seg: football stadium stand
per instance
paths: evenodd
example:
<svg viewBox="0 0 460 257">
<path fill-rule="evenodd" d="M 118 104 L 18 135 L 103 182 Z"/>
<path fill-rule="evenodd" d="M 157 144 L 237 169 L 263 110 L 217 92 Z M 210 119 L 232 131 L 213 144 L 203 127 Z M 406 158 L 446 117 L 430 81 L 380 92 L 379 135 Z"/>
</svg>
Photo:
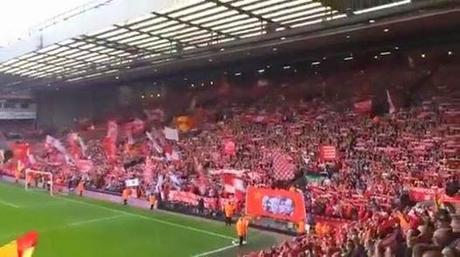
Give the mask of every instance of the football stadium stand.
<svg viewBox="0 0 460 257">
<path fill-rule="evenodd" d="M 98 1 L 44 23 L 31 38 L 0 50 L 0 90 L 8 94 L 32 92 L 33 100 L 27 98 L 27 107 L 18 96 L 0 101 L 0 145 L 3 149 L 1 175 L 9 181 L 25 181 L 29 187 L 46 187 L 42 174 L 52 174 L 53 191 L 58 194 L 72 194 L 101 199 L 112 199 L 131 206 L 177 213 L 230 223 L 237 221 L 237 235 L 246 241 L 245 221 L 255 228 L 290 235 L 285 241 L 225 254 L 223 248 L 194 256 L 240 256 L 253 257 L 378 256 L 449 257 L 460 256 L 460 90 L 458 74 L 460 70 L 460 6 L 457 1 L 399 0 L 290 0 L 191 0 L 187 1 L 147 1 L 122 13 L 128 1 Z M 25 110 L 33 105 L 34 117 L 22 118 L 14 114 L 14 104 Z M 97 26 L 81 27 L 85 20 L 101 21 Z M 110 12 L 105 22 L 100 14 Z"/>
</svg>

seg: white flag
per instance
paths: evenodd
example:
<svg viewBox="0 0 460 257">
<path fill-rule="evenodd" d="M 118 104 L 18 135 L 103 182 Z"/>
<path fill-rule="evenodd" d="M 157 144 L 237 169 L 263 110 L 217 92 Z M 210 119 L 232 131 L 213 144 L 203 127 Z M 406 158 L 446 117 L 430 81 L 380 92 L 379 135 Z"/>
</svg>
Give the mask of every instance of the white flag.
<svg viewBox="0 0 460 257">
<path fill-rule="evenodd" d="M 391 96 L 388 89 L 386 91 L 388 106 L 389 104 L 389 113 L 392 114 L 396 111 L 395 107 L 391 98 Z"/>
<path fill-rule="evenodd" d="M 170 140 L 179 141 L 179 136 L 178 131 L 179 130 L 168 127 L 165 127 L 164 130 L 165 138 Z"/>
</svg>

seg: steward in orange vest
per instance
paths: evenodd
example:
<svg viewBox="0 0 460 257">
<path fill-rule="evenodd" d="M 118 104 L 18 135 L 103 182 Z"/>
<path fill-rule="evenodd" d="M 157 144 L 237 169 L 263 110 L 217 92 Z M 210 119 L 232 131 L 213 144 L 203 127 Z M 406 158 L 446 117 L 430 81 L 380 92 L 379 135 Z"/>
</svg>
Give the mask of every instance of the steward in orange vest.
<svg viewBox="0 0 460 257">
<path fill-rule="evenodd" d="M 240 217 L 237 222 L 236 225 L 236 230 L 239 240 L 239 246 L 242 246 L 244 241 L 247 241 L 247 235 L 249 223 L 249 219 L 244 217 Z"/>
<path fill-rule="evenodd" d="M 127 205 L 127 202 L 129 197 L 131 193 L 131 190 L 129 188 L 125 188 L 122 193 L 123 204 L 126 205 Z"/>
<path fill-rule="evenodd" d="M 151 210 L 156 209 L 156 205 L 157 201 L 155 194 L 152 193 L 149 197 L 150 209 Z"/>
<path fill-rule="evenodd" d="M 226 226 L 231 226 L 232 224 L 232 217 L 234 213 L 234 207 L 232 203 L 230 202 L 228 202 L 224 205 L 224 209 L 225 221 Z"/>
</svg>

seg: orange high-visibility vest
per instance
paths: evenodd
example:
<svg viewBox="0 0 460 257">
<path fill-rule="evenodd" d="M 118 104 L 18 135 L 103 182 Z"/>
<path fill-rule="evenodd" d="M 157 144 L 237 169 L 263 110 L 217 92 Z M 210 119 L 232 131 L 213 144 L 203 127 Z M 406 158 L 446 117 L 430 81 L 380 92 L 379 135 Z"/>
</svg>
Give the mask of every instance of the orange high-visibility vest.
<svg viewBox="0 0 460 257">
<path fill-rule="evenodd" d="M 127 200 L 129 197 L 130 193 L 130 189 L 126 188 L 125 188 L 122 193 L 122 196 L 123 200 Z"/>
<path fill-rule="evenodd" d="M 149 197 L 149 201 L 151 205 L 154 205 L 156 203 L 156 199 L 155 195 L 152 195 Z"/>
<path fill-rule="evenodd" d="M 224 208 L 225 216 L 228 217 L 232 217 L 234 212 L 234 208 L 232 204 L 228 202 L 228 203 L 225 204 Z"/>
<path fill-rule="evenodd" d="M 246 231 L 244 222 L 243 218 L 239 218 L 236 224 L 236 229 L 238 237 L 239 236 L 244 236 L 246 235 Z"/>
<path fill-rule="evenodd" d="M 300 221 L 299 223 L 298 221 L 298 225 L 297 223 L 298 227 L 297 230 L 298 234 L 302 234 L 305 233 L 305 223 L 304 221 Z"/>
</svg>

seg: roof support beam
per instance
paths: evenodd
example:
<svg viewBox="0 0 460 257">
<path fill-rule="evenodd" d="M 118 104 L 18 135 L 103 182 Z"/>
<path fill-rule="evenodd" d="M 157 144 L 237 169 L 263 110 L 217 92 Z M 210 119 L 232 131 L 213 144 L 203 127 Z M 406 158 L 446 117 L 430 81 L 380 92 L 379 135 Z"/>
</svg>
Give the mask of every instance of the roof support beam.
<svg viewBox="0 0 460 257">
<path fill-rule="evenodd" d="M 231 34 L 209 28 L 206 27 L 199 24 L 196 24 L 179 18 L 175 18 L 170 16 L 166 14 L 156 13 L 158 12 L 152 12 L 152 14 L 171 20 L 184 24 L 190 27 L 195 27 L 201 29 L 199 30 L 204 30 L 210 32 L 210 33 L 223 36 L 227 38 L 238 38 L 236 39 L 240 38 Z"/>
<path fill-rule="evenodd" d="M 34 77 L 33 74 L 37 73 L 44 73 L 46 77 L 47 76 L 56 75 L 63 75 L 61 74 L 54 74 L 54 72 L 48 70 L 52 70 L 56 68 L 64 68 L 66 71 L 74 69 L 73 64 L 70 66 L 66 64 L 57 63 L 49 62 L 56 59 L 61 58 L 67 60 L 64 62 L 70 61 L 74 62 L 78 62 L 80 64 L 86 64 L 91 65 L 92 63 L 80 60 L 75 59 L 71 59 L 63 57 L 52 55 L 46 53 L 42 53 L 41 55 L 52 58 L 50 60 L 44 61 L 37 60 L 35 61 L 27 61 L 27 64 L 24 64 L 24 67 L 26 67 L 38 65 L 43 65 L 43 67 L 35 68 L 26 68 L 25 72 L 22 72 L 26 74 L 31 73 L 31 75 L 22 75 L 22 73 L 18 76 L 25 77 Z M 21 66 L 15 67 L 16 66 L 11 66 L 11 68 L 18 68 L 22 69 L 22 67 Z"/>
<path fill-rule="evenodd" d="M 88 36 L 84 35 L 84 36 L 75 39 L 75 40 L 93 44 L 107 48 L 109 48 L 122 51 L 127 53 L 131 55 L 148 54 L 153 53 L 155 52 L 151 51 L 134 46 L 128 45 L 129 44 L 124 44 L 106 39 L 101 38 L 97 37 Z"/>
<path fill-rule="evenodd" d="M 136 32 L 140 35 L 148 35 L 152 37 L 155 37 L 160 39 L 169 41 L 171 43 L 176 43 L 177 45 L 188 46 L 192 46 L 199 47 L 196 45 L 191 45 L 185 42 L 180 42 L 182 41 L 169 37 L 167 37 L 149 32 L 147 32 L 137 29 L 131 28 L 130 26 L 126 26 L 114 25 L 116 28 L 120 28 L 125 29 L 131 32 Z"/>
<path fill-rule="evenodd" d="M 272 26 L 274 25 L 277 27 L 283 27 L 287 29 L 291 28 L 290 27 L 266 18 L 260 15 L 258 15 L 254 13 L 240 8 L 235 6 L 231 5 L 231 3 L 224 3 L 218 0 L 207 0 L 205 1 L 214 3 L 219 6 L 222 6 L 230 10 L 234 10 L 242 14 L 248 15 L 249 17 L 258 19 L 262 22 L 266 22 L 268 26 Z"/>
</svg>

